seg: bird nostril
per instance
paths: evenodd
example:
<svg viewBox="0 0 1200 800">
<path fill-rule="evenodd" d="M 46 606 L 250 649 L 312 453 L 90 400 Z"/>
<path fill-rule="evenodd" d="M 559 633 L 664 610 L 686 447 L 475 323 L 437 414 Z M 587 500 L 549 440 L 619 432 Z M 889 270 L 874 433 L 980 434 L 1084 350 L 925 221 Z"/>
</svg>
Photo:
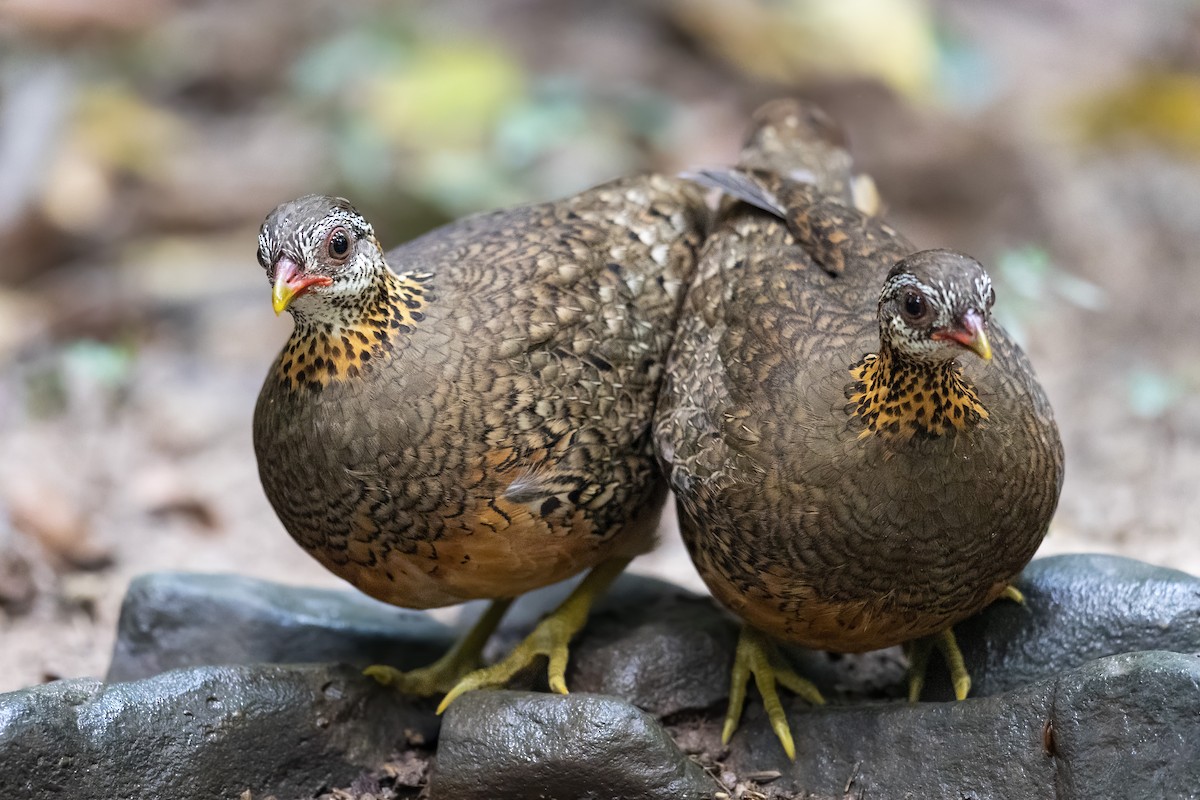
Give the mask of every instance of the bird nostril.
<svg viewBox="0 0 1200 800">
<path fill-rule="evenodd" d="M 269 277 L 273 283 L 277 283 L 281 280 L 286 281 L 291 281 L 300 271 L 297 261 L 287 256 L 281 256 L 273 262 L 269 271 Z"/>
</svg>

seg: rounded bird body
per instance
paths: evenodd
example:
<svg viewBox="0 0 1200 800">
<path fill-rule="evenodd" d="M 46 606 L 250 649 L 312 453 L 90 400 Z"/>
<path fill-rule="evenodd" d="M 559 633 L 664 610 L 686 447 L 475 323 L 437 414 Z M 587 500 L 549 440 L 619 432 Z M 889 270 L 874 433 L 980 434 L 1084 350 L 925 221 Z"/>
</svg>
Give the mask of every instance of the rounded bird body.
<svg viewBox="0 0 1200 800">
<path fill-rule="evenodd" d="M 1025 358 L 999 325 L 991 323 L 987 334 L 994 357 L 987 363 L 958 347 L 948 359 L 925 363 L 881 344 L 880 295 L 893 265 L 916 250 L 887 226 L 806 187 L 796 186 L 789 202 L 801 203 L 809 222 L 823 220 L 857 232 L 840 243 L 841 271 L 833 276 L 778 218 L 742 209 L 713 235 L 702 254 L 699 278 L 688 296 L 659 409 L 656 436 L 676 495 L 684 535 L 699 570 L 717 599 L 762 631 L 791 642 L 822 649 L 857 651 L 886 647 L 942 630 L 992 602 L 1033 556 L 1055 507 L 1062 470 L 1061 451 L 1046 399 Z M 930 260 L 950 263 L 941 280 L 977 291 L 958 271 L 969 260 L 943 251 Z"/>
<path fill-rule="evenodd" d="M 1057 502 L 1063 474 L 1062 448 L 1049 404 L 1020 348 L 989 318 L 995 295 L 985 269 L 971 257 L 945 250 L 919 251 L 875 215 L 877 198 L 870 180 L 852 175 L 841 131 L 819 108 L 778 100 L 757 111 L 738 169 L 700 172 L 698 180 L 729 195 L 699 257 L 696 280 L 688 291 L 656 411 L 654 443 L 676 499 L 682 533 L 699 573 L 716 597 L 745 621 L 734 659 L 724 741 L 735 732 L 752 673 L 772 727 L 790 758 L 795 746 L 775 684 L 784 685 L 814 703 L 824 702 L 815 686 L 793 671 L 771 640 L 836 651 L 863 651 L 903 643 L 910 645 L 910 699 L 919 697 L 929 649 L 936 644 L 946 657 L 958 698 L 966 697 L 970 683 L 950 627 L 1000 597 L 1020 598 L 1010 584 L 1039 547 Z"/>
<path fill-rule="evenodd" d="M 344 201 L 310 196 L 280 207 L 264 222 L 259 257 L 275 286 L 276 302 L 295 316 L 295 330 L 267 376 L 255 413 L 255 444 L 266 494 L 291 535 L 329 569 L 378 599 L 411 608 L 435 607 L 477 598 L 510 598 L 612 559 L 648 550 L 662 498 L 649 440 L 652 408 L 683 291 L 689 281 L 705 211 L 698 190 L 680 181 L 650 176 L 613 182 L 565 200 L 479 215 L 448 225 L 384 254 L 367 222 Z"/>
</svg>

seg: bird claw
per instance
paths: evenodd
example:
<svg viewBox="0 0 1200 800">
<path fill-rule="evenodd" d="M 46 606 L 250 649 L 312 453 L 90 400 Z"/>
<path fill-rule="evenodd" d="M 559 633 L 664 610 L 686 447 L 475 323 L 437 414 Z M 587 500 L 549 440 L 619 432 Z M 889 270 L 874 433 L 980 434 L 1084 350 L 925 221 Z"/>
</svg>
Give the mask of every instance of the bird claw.
<svg viewBox="0 0 1200 800">
<path fill-rule="evenodd" d="M 387 665 L 373 665 L 366 668 L 362 673 L 385 686 L 393 687 L 402 694 L 420 696 L 431 696 L 454 689 L 464 677 L 479 666 L 484 645 L 496 628 L 511 603 L 511 599 L 494 600 L 467 634 L 439 659 L 428 666 L 406 672 Z"/>
<path fill-rule="evenodd" d="M 761 633 L 748 626 L 743 626 L 737 645 L 731 674 L 730 697 L 722 732 L 722 743 L 727 744 L 738 726 L 742 712 L 749 678 L 753 675 L 771 726 L 789 759 L 795 760 L 794 740 L 776 686 L 781 685 L 814 705 L 824 705 L 824 700 L 816 686 L 796 673 L 783 659 L 775 645 Z"/>
<path fill-rule="evenodd" d="M 469 673 L 450 689 L 436 709 L 440 715 L 454 700 L 469 691 L 503 686 L 513 677 L 531 665 L 540 657 L 546 657 L 550 690 L 560 694 L 568 694 L 565 675 L 568 662 L 570 641 L 585 625 L 592 603 L 620 573 L 628 563 L 628 559 L 611 559 L 594 568 L 555 611 L 541 621 L 527 637 L 502 660 L 492 665 Z"/>
<path fill-rule="evenodd" d="M 1016 603 L 1023 606 L 1026 605 L 1026 599 L 1023 593 L 1013 585 L 1009 583 L 1001 594 L 999 599 L 1005 599 Z"/>
<path fill-rule="evenodd" d="M 393 688 L 401 694 L 424 697 L 434 695 L 451 689 L 469 670 L 472 665 L 469 661 L 463 660 L 451 664 L 444 658 L 428 666 L 406 672 L 387 665 L 371 665 L 363 670 L 364 675 L 373 679 L 381 685 Z"/>
<path fill-rule="evenodd" d="M 941 653 L 949 671 L 956 699 L 962 701 L 968 696 L 971 685 L 971 679 L 951 628 L 937 634 L 910 642 L 905 646 L 910 662 L 908 674 L 908 698 L 910 703 L 918 702 L 924 686 L 929 656 L 935 645 Z"/>
<path fill-rule="evenodd" d="M 465 693 L 479 689 L 502 687 L 515 676 L 529 667 L 539 658 L 546 657 L 548 664 L 547 668 L 550 690 L 560 694 L 568 694 L 565 678 L 569 642 L 581 627 L 584 620 L 577 621 L 554 613 L 540 623 L 528 637 L 502 660 L 487 667 L 473 671 L 457 682 L 443 698 L 437 709 L 438 714 L 442 714 L 452 702 Z"/>
</svg>

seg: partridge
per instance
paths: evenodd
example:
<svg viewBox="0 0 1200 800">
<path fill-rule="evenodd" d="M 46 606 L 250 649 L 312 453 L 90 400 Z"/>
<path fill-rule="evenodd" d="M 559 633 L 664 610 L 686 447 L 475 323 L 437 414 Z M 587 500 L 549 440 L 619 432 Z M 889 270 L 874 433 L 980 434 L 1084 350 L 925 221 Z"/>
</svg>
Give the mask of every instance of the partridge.
<svg viewBox="0 0 1200 800">
<path fill-rule="evenodd" d="M 708 216 L 702 189 L 684 180 L 649 175 L 618 180 L 560 201 L 478 215 L 444 226 L 385 254 L 369 223 L 347 200 L 311 195 L 279 206 L 264 220 L 257 258 L 273 287 L 273 309 L 292 313 L 294 331 L 267 374 L 254 414 L 254 443 L 264 492 L 290 535 L 325 567 L 371 596 L 399 606 L 426 609 L 485 597 L 494 601 L 472 631 L 438 662 L 407 674 L 382 665 L 367 672 L 409 693 L 447 692 L 442 708 L 465 690 L 500 684 L 540 656 L 548 657 L 550 687 L 564 693 L 568 642 L 585 621 L 591 602 L 634 556 L 650 548 L 666 490 L 655 463 L 650 436 L 653 407 L 684 292 L 690 280 Z M 592 569 L 567 600 L 500 663 L 474 672 L 482 648 L 514 596 Z"/>
<path fill-rule="evenodd" d="M 759 111 L 737 169 L 707 171 L 700 178 L 741 202 L 726 202 L 702 251 L 695 280 L 687 296 L 655 417 L 655 446 L 676 499 L 681 528 L 692 559 L 715 598 L 743 619 L 724 734 L 727 741 L 737 725 L 749 676 L 753 673 L 772 724 L 790 758 L 795 751 L 775 683 L 821 703 L 817 689 L 788 668 L 773 645 L 775 639 L 816 649 L 856 652 L 916 641 L 909 688 L 917 696 L 929 647 L 936 642 L 947 657 L 960 699 L 970 686 L 950 628 L 1003 595 L 1017 597 L 1009 585 L 1043 540 L 1060 492 L 1064 457 L 1050 406 L 1023 352 L 990 316 L 995 294 L 987 272 L 973 257 L 947 250 L 918 251 L 891 227 L 861 209 L 863 181 L 853 179 L 840 130 L 820 109 L 780 100 Z"/>
</svg>

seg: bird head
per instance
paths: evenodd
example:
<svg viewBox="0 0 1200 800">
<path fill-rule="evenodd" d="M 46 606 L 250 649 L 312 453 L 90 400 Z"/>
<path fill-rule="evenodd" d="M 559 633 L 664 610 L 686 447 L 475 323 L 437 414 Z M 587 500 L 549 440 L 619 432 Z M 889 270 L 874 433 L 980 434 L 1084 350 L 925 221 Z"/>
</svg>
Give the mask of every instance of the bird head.
<svg viewBox="0 0 1200 800">
<path fill-rule="evenodd" d="M 949 361 L 968 349 L 986 361 L 991 359 L 992 351 L 987 335 L 990 311 L 996 297 L 990 278 L 980 263 L 967 255 L 948 250 L 925 250 L 904 258 L 893 267 L 884 284 L 879 303 L 879 320 L 882 343 L 895 353 L 915 362 L 936 363 Z"/>
<path fill-rule="evenodd" d="M 320 320 L 340 316 L 360 305 L 365 292 L 387 268 L 383 253 L 370 224 L 346 199 L 309 195 L 280 205 L 269 214 L 261 227 L 257 257 L 273 287 L 273 307 L 277 314 L 289 309 L 295 316 Z"/>
</svg>

